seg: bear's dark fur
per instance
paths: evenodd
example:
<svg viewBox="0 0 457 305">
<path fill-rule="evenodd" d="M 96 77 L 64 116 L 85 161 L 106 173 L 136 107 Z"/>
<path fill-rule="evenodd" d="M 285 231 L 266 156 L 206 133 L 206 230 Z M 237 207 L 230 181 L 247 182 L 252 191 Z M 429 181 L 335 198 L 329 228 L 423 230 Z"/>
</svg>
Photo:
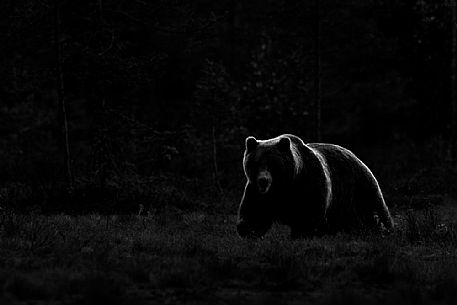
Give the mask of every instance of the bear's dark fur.
<svg viewBox="0 0 457 305">
<path fill-rule="evenodd" d="M 247 182 L 243 196 L 239 207 L 237 229 L 240 236 L 260 237 L 264 235 L 275 221 L 291 226 L 291 237 L 319 235 L 341 231 L 350 231 L 364 229 L 393 229 L 393 222 L 376 179 L 368 167 L 349 150 L 333 144 L 313 143 L 306 144 L 299 138 L 293 135 L 287 134 L 272 139 L 260 141 L 251 136 L 247 138 L 243 164 Z"/>
</svg>

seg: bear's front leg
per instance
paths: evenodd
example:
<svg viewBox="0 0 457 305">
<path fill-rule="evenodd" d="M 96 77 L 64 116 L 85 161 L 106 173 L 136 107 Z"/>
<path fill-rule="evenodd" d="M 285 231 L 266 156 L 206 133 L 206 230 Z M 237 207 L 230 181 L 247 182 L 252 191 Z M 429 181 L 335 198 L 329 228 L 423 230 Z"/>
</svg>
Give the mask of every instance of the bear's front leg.
<svg viewBox="0 0 457 305">
<path fill-rule="evenodd" d="M 300 229 L 294 228 L 293 227 L 291 228 L 290 239 L 294 240 L 298 239 L 309 238 L 313 237 L 313 234 L 310 232 L 304 232 Z"/>
<path fill-rule="evenodd" d="M 288 224 L 290 225 L 291 231 L 290 237 L 293 239 L 303 238 L 318 237 L 325 235 L 327 232 L 327 224 L 325 212 L 325 207 L 321 205 L 315 205 L 307 204 L 306 206 L 307 210 L 303 209 L 297 210 L 290 214 L 291 218 Z"/>
<path fill-rule="evenodd" d="M 311 238 L 317 236 L 322 236 L 323 232 L 319 231 L 315 225 L 311 224 L 306 226 L 302 224 L 300 225 L 290 225 L 291 229 L 290 238 L 292 239 Z"/>
<path fill-rule="evenodd" d="M 246 185 L 244 194 L 241 201 L 238 213 L 237 228 L 238 234 L 242 237 L 260 237 L 264 235 L 272 225 L 272 218 L 268 207 L 270 203 L 265 198 L 265 196 L 260 196 L 254 184 L 248 182 Z"/>
</svg>

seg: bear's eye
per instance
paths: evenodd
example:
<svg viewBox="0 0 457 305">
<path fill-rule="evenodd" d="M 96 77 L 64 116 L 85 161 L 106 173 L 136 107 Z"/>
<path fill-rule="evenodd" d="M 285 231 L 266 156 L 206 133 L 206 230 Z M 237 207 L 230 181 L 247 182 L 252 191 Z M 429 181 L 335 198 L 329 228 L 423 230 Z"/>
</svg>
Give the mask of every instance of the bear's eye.
<svg viewBox="0 0 457 305">
<path fill-rule="evenodd" d="M 284 168 L 284 165 L 282 161 L 277 159 L 272 159 L 267 166 L 272 174 L 277 174 L 282 172 Z"/>
</svg>

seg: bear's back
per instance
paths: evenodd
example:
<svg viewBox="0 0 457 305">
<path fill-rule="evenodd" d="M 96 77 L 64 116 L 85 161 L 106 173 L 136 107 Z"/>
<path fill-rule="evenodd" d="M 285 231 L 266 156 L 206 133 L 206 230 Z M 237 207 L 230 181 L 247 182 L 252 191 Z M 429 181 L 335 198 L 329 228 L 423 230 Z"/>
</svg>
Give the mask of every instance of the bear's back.
<svg viewBox="0 0 457 305">
<path fill-rule="evenodd" d="M 326 161 L 328 165 L 331 172 L 341 172 L 342 175 L 348 174 L 352 175 L 359 171 L 365 172 L 366 166 L 356 155 L 349 150 L 345 148 L 338 145 L 325 143 L 309 143 L 305 145 L 322 155 Z M 341 177 L 340 175 L 337 176 Z"/>
</svg>

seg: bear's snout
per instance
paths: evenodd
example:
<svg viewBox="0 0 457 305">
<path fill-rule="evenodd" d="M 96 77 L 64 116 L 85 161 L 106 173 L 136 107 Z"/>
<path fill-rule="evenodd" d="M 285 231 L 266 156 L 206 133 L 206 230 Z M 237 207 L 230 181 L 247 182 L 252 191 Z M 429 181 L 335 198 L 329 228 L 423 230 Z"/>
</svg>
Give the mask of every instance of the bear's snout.
<svg viewBox="0 0 457 305">
<path fill-rule="evenodd" d="M 271 175 L 269 171 L 261 171 L 258 176 L 257 179 L 257 185 L 260 193 L 263 194 L 267 193 L 269 190 L 271 185 L 272 179 Z"/>
</svg>

